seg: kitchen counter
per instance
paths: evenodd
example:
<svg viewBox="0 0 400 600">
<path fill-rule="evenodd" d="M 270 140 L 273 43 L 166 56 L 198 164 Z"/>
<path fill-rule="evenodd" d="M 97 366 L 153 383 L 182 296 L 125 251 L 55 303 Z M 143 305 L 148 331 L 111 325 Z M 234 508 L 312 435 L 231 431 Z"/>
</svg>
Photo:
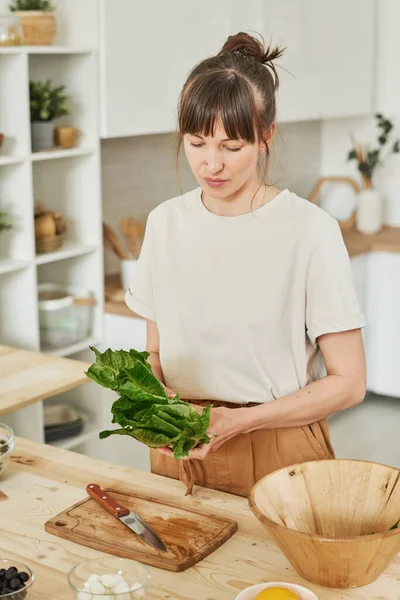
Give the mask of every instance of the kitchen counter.
<svg viewBox="0 0 400 600">
<path fill-rule="evenodd" d="M 0 416 L 25 407 L 90 381 L 83 372 L 91 365 L 85 362 L 53 356 L 12 347 L 0 345 Z"/>
<path fill-rule="evenodd" d="M 12 461 L 1 482 L 0 517 L 2 556 L 24 562 L 33 569 L 36 579 L 29 596 L 30 600 L 71 600 L 66 574 L 71 567 L 84 559 L 100 556 L 99 552 L 51 535 L 44 531 L 44 523 L 61 511 L 86 497 L 85 487 L 87 483 L 95 481 L 104 486 L 110 486 L 126 491 L 133 488 L 139 493 L 148 493 L 161 499 L 173 500 L 185 507 L 200 509 L 206 514 L 224 515 L 236 520 L 239 526 L 239 531 L 219 549 L 195 566 L 182 573 L 175 573 L 151 567 L 151 583 L 146 600 L 233 600 L 238 591 L 249 585 L 264 581 L 284 581 L 303 584 L 313 590 L 320 600 L 394 600 L 398 597 L 400 574 L 400 555 L 377 581 L 366 587 L 347 591 L 326 589 L 306 583 L 295 572 L 250 510 L 246 499 L 208 489 L 195 487 L 193 497 L 185 497 L 183 484 L 170 479 L 92 459 L 86 456 L 17 438 Z"/>
<path fill-rule="evenodd" d="M 367 236 L 361 234 L 355 229 L 342 230 L 343 238 L 350 257 L 371 252 L 391 252 L 400 253 L 400 227 L 390 227 L 384 226 L 381 231 L 376 234 Z M 124 299 L 124 292 L 121 288 L 120 278 L 119 274 L 112 274 L 105 277 L 105 312 L 108 313 L 142 319 L 142 317 L 131 311 L 126 305 Z"/>
</svg>

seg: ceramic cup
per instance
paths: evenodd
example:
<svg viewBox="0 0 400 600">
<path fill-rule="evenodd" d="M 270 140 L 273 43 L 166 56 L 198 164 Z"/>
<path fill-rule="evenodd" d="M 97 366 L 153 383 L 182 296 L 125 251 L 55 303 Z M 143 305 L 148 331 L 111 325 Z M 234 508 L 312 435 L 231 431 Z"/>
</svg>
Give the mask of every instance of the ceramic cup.
<svg viewBox="0 0 400 600">
<path fill-rule="evenodd" d="M 72 148 L 76 146 L 78 137 L 80 133 L 79 129 L 69 126 L 63 126 L 55 128 L 55 141 L 56 145 L 66 149 L 68 148 Z"/>
<path fill-rule="evenodd" d="M 123 290 L 125 291 L 133 284 L 134 280 L 135 272 L 138 260 L 134 259 L 126 259 L 128 260 L 121 259 L 120 263 L 120 267 L 121 285 Z"/>
<path fill-rule="evenodd" d="M 263 583 L 254 585 L 244 589 L 236 596 L 235 600 L 253 600 L 256 598 L 257 594 L 266 589 L 271 588 L 278 587 L 282 588 L 287 589 L 293 592 L 298 596 L 299 600 L 318 600 L 317 596 L 312 592 L 306 588 L 300 585 L 278 582 L 270 582 L 268 583 Z"/>
</svg>

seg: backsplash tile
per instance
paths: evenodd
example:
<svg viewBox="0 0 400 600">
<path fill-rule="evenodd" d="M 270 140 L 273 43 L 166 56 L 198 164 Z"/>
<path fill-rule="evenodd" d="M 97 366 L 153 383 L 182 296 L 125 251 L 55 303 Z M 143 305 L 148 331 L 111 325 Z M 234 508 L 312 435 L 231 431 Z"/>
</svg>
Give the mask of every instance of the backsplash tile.
<svg viewBox="0 0 400 600">
<path fill-rule="evenodd" d="M 144 221 L 152 209 L 165 200 L 180 194 L 179 181 L 175 163 L 175 152 L 176 136 L 172 134 L 155 135 L 101 140 L 102 170 L 103 216 L 106 223 L 117 229 L 119 221 L 122 217 L 131 215 Z M 281 125 L 277 131 L 272 152 L 269 181 L 282 188 L 287 187 L 301 196 L 307 196 L 319 175 L 320 169 L 320 121 Z M 179 173 L 184 193 L 197 185 L 182 151 L 180 159 Z M 118 272 L 119 268 L 118 261 L 108 250 L 105 254 L 105 274 Z"/>
</svg>

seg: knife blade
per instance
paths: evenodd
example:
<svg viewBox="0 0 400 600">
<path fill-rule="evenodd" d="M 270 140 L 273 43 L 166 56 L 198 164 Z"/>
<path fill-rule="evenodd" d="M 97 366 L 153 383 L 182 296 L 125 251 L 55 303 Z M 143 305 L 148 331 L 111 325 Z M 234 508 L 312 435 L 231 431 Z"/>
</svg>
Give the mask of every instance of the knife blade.
<svg viewBox="0 0 400 600">
<path fill-rule="evenodd" d="M 106 510 L 123 523 L 132 531 L 147 543 L 153 547 L 163 552 L 167 552 L 167 547 L 159 535 L 138 515 L 119 503 L 96 483 L 87 484 L 86 490 L 89 495 Z"/>
</svg>

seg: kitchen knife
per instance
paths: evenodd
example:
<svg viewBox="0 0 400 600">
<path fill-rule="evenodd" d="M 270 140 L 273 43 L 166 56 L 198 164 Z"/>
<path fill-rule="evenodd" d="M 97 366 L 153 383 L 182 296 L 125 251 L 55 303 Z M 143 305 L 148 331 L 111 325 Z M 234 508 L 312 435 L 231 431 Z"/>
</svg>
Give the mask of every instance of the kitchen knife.
<svg viewBox="0 0 400 600">
<path fill-rule="evenodd" d="M 142 520 L 140 516 L 120 504 L 97 484 L 93 483 L 86 486 L 87 493 L 104 508 L 123 523 L 146 542 L 153 547 L 166 553 L 167 549 L 162 539 L 158 535 L 146 522 Z"/>
</svg>

